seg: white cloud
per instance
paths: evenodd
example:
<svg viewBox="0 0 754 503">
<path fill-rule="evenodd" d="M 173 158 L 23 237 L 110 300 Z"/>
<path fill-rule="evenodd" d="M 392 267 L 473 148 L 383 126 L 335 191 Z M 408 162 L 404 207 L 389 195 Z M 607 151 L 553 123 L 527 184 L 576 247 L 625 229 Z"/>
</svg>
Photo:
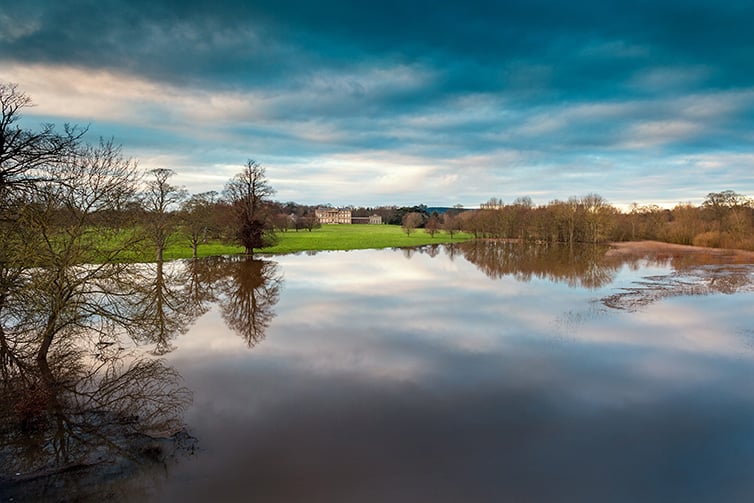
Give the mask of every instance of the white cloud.
<svg viewBox="0 0 754 503">
<path fill-rule="evenodd" d="M 55 116 L 87 121 L 100 121 L 124 123 L 133 126 L 146 126 L 192 130 L 211 129 L 217 121 L 234 123 L 239 120 L 252 120 L 257 117 L 257 110 L 261 108 L 259 97 L 253 93 L 219 92 L 158 83 L 124 73 L 51 65 L 21 65 L 15 64 L 0 70 L 0 79 L 18 83 L 25 93 L 32 97 L 35 107 L 26 111 L 27 115 Z"/>
<path fill-rule="evenodd" d="M 695 199 L 710 191 L 729 187 L 746 194 L 753 189 L 751 156 L 726 148 L 678 154 L 676 148 L 701 139 L 715 138 L 744 145 L 754 141 L 754 133 L 742 132 L 739 122 L 754 105 L 754 89 L 686 94 L 669 97 L 547 104 L 534 108 L 512 101 L 503 93 L 475 93 L 443 96 L 392 112 L 379 109 L 379 104 L 407 93 L 414 98 L 437 83 L 437 74 L 421 65 L 375 63 L 351 66 L 347 71 L 321 70 L 293 80 L 281 88 L 211 89 L 164 84 L 120 72 L 49 65 L 8 64 L 0 68 L 0 80 L 17 82 L 37 105 L 25 111 L 28 117 L 89 123 L 101 135 L 115 134 L 127 153 L 137 158 L 143 168 L 168 167 L 179 173 L 174 182 L 186 185 L 190 191 L 219 190 L 249 156 L 266 166 L 278 198 L 306 203 L 329 202 L 336 204 L 462 204 L 472 207 L 493 196 L 508 199 L 521 195 L 540 195 L 540 202 L 596 191 L 620 206 L 641 197 L 663 205 Z M 652 187 L 634 185 L 638 177 L 652 172 Z M 702 68 L 677 78 L 703 78 Z M 644 80 L 661 79 L 662 68 Z"/>
</svg>

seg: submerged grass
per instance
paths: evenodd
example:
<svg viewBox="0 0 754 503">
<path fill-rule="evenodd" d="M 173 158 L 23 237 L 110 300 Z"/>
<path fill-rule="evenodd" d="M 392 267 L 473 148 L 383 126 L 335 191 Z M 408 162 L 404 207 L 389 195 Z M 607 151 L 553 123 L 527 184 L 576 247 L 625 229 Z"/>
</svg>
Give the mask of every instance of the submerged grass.
<svg viewBox="0 0 754 503">
<path fill-rule="evenodd" d="M 311 231 L 290 231 L 278 234 L 279 240 L 278 244 L 272 247 L 259 250 L 263 253 L 286 253 L 311 250 L 345 250 L 398 247 L 417 246 L 436 243 L 458 242 L 470 239 L 471 235 L 454 233 L 453 239 L 446 232 L 438 232 L 433 238 L 422 229 L 418 229 L 407 236 L 400 226 L 392 225 L 344 225 L 330 224 Z"/>
<path fill-rule="evenodd" d="M 472 235 L 464 233 L 454 233 L 452 239 L 447 232 L 438 232 L 433 238 L 422 229 L 417 229 L 408 236 L 399 225 L 345 225 L 329 224 L 310 231 L 305 230 L 281 232 L 277 233 L 278 243 L 274 246 L 254 251 L 266 254 L 281 254 L 305 251 L 348 250 L 419 246 L 429 244 L 460 242 L 471 239 Z M 244 249 L 238 246 L 223 244 L 218 241 L 199 245 L 198 253 L 200 257 L 243 253 Z M 165 259 L 191 258 L 192 251 L 187 239 L 176 236 L 164 254 Z"/>
</svg>

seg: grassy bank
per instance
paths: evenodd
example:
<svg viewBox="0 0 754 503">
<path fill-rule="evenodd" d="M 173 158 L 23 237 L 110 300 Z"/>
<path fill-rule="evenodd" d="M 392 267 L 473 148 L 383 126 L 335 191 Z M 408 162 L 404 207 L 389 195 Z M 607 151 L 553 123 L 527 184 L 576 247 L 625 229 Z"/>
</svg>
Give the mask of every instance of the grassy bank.
<svg viewBox="0 0 754 503">
<path fill-rule="evenodd" d="M 452 240 L 447 232 L 438 232 L 433 238 L 422 229 L 415 230 L 408 237 L 399 225 L 343 225 L 329 224 L 310 232 L 305 230 L 278 233 L 278 242 L 275 246 L 259 250 L 257 252 L 276 254 L 306 251 L 345 250 L 402 247 L 465 241 L 472 238 L 471 234 L 455 233 Z M 243 253 L 242 247 L 213 242 L 200 245 L 198 249 L 199 256 L 208 256 Z M 175 237 L 163 256 L 167 259 L 190 258 L 192 253 L 188 240 Z"/>
</svg>

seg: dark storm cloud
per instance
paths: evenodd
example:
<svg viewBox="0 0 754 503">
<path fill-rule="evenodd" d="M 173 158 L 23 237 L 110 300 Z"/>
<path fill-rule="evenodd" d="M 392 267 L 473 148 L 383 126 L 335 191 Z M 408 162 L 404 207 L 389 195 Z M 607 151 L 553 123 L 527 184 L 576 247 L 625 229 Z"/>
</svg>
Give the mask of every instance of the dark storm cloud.
<svg viewBox="0 0 754 503">
<path fill-rule="evenodd" d="M 754 43 L 748 23 L 754 16 L 754 5 L 749 2 L 586 2 L 529 1 L 405 2 L 293 1 L 219 2 L 197 1 L 90 1 L 46 2 L 35 0 L 4 6 L 2 16 L 5 33 L 0 44 L 5 59 L 110 67 L 177 82 L 215 80 L 230 84 L 287 85 L 316 69 L 348 68 L 368 60 L 415 64 L 436 69 L 441 78 L 433 92 L 486 92 L 505 89 L 524 92 L 538 89 L 560 99 L 571 95 L 586 97 L 625 93 L 624 84 L 636 71 L 651 67 L 701 65 L 711 68 L 710 83 L 722 87 L 751 84 L 754 67 L 750 64 Z"/>
<path fill-rule="evenodd" d="M 533 190 L 558 198 L 607 186 L 624 187 L 651 166 L 662 166 L 667 175 L 657 190 L 675 194 L 676 166 L 719 164 L 716 156 L 731 162 L 730 171 L 714 178 L 702 169 L 693 184 L 699 195 L 729 187 L 709 186 L 719 179 L 739 181 L 732 189 L 751 191 L 747 154 L 754 146 L 754 32 L 749 25 L 754 16 L 754 3 L 668 0 L 559 2 L 555 0 L 366 2 L 339 0 L 175 1 L 57 1 L 29 0 L 0 7 L 0 67 L 16 65 L 75 68 L 85 73 L 107 72 L 155 85 L 151 91 L 139 90 L 131 100 L 143 99 L 143 112 L 130 118 L 122 130 L 149 123 L 148 139 L 135 145 L 153 145 L 161 138 L 185 155 L 185 145 L 206 143 L 188 123 L 202 120 L 203 134 L 223 138 L 192 153 L 201 158 L 196 165 L 228 163 L 218 152 L 253 151 L 264 159 L 285 160 L 289 167 L 307 162 L 329 163 L 333 156 L 407 162 L 417 173 L 434 164 L 434 175 L 448 178 L 465 169 L 479 182 L 479 200 L 488 198 L 480 172 L 490 174 L 486 184 L 514 181 L 517 194 Z M 107 95 L 98 102 L 100 110 L 117 97 Z M 50 112 L 51 119 L 66 118 L 61 112 Z M 115 124 L 119 119 L 108 117 L 100 123 Z M 557 184 L 575 192 L 558 193 Z"/>
</svg>

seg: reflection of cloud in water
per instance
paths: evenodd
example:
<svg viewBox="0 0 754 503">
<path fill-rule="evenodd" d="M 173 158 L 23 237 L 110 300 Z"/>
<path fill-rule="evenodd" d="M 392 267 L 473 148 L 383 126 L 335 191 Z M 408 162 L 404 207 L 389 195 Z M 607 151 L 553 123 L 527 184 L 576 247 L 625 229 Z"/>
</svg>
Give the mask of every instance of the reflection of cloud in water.
<svg viewBox="0 0 754 503">
<path fill-rule="evenodd" d="M 192 380 L 204 401 L 198 403 L 191 421 L 212 446 L 212 458 L 201 458 L 191 473 L 206 475 L 200 487 L 173 485 L 171 495 L 200 499 L 219 494 L 239 497 L 250 492 L 260 499 L 324 501 L 340 498 L 361 501 L 424 501 L 490 500 L 489 494 L 546 500 L 568 493 L 576 500 L 614 499 L 617 488 L 627 502 L 638 499 L 660 501 L 698 498 L 694 490 L 675 479 L 657 476 L 657 466 L 673 466 L 682 471 L 695 469 L 702 458 L 713 457 L 717 462 L 704 468 L 709 481 L 725 477 L 724 489 L 711 484 L 716 498 L 747 487 L 749 476 L 736 468 L 748 459 L 742 451 L 729 451 L 726 447 L 749 437 L 752 402 L 739 403 L 728 393 L 713 395 L 714 385 L 731 385 L 751 368 L 730 369 L 724 362 L 706 364 L 706 379 L 684 380 L 681 371 L 688 371 L 703 362 L 692 357 L 673 357 L 679 370 L 667 376 L 643 372 L 657 353 L 621 354 L 598 347 L 548 347 L 517 340 L 503 349 L 486 354 L 457 352 L 424 339 L 402 342 L 390 337 L 368 337 L 362 350 L 374 358 L 358 360 L 359 353 L 327 346 L 319 348 L 333 361 L 306 362 L 313 350 L 302 350 L 299 339 L 290 340 L 286 349 L 277 334 L 278 347 L 271 360 L 257 357 L 248 365 L 239 357 L 215 367 L 202 366 Z M 401 356 L 419 363 L 421 372 L 393 373 Z M 295 478 L 296 484 L 271 483 L 275 477 Z M 400 494 L 386 494 L 384 484 L 388 479 Z M 700 409 L 714 408 L 715 414 L 700 414 Z M 340 366 L 340 357 L 355 359 Z M 348 484 L 322 482 L 349 480 Z M 352 333 L 337 340 L 345 343 Z M 267 343 L 257 349 L 271 350 Z M 693 444 L 694 456 L 687 454 Z"/>
<path fill-rule="evenodd" d="M 748 386 L 752 373 L 752 355 L 740 339 L 751 294 L 675 297 L 634 312 L 607 308 L 600 300 L 641 277 L 671 275 L 670 264 L 617 261 L 609 267 L 612 285 L 563 280 L 571 273 L 488 276 L 469 261 L 456 258 L 449 269 L 447 255 L 414 253 L 408 261 L 401 252 L 368 251 L 279 257 L 278 264 L 287 279 L 264 343 L 242 352 L 243 340 L 225 330 L 215 309 L 179 340 L 179 349 L 169 356 L 195 392 L 196 402 L 186 418 L 212 453 L 193 462 L 167 492 L 172 499 L 255 498 L 262 500 L 443 501 L 535 500 L 540 501 L 733 501 L 754 491 L 749 471 L 754 455 L 746 448 L 754 438 L 754 387 Z M 402 263 L 416 269 L 401 280 Z M 703 474 L 690 480 L 688 473 Z"/>
<path fill-rule="evenodd" d="M 281 261 L 286 262 L 286 269 L 294 273 L 300 271 L 304 273 L 311 270 L 316 271 L 317 275 L 311 277 L 311 286 L 323 288 L 324 293 L 348 293 L 359 295 L 365 292 L 387 295 L 399 295 L 415 288 L 420 288 L 428 282 L 437 280 L 437 273 L 433 268 L 428 266 L 427 257 L 422 260 L 407 260 L 396 253 L 385 253 L 374 259 L 374 252 L 358 250 L 339 254 L 335 252 L 319 254 L 315 257 L 306 257 L 305 261 L 296 260 L 289 256 L 281 257 Z M 354 271 L 357 273 L 343 274 L 343 271 Z M 371 290 L 378 286 L 380 290 Z"/>
<path fill-rule="evenodd" d="M 640 312 L 628 314 L 620 311 L 606 312 L 604 316 L 584 321 L 578 328 L 575 336 L 578 341 L 605 348 L 613 347 L 615 351 L 625 350 L 629 354 L 636 351 L 666 351 L 665 357 L 676 355 L 686 355 L 697 358 L 728 358 L 754 360 L 754 353 L 742 345 L 739 324 L 743 323 L 741 313 L 746 311 L 746 302 L 751 302 L 749 294 L 744 294 L 740 302 L 712 301 L 707 297 L 691 297 L 680 299 L 673 299 L 650 306 Z"/>
</svg>

